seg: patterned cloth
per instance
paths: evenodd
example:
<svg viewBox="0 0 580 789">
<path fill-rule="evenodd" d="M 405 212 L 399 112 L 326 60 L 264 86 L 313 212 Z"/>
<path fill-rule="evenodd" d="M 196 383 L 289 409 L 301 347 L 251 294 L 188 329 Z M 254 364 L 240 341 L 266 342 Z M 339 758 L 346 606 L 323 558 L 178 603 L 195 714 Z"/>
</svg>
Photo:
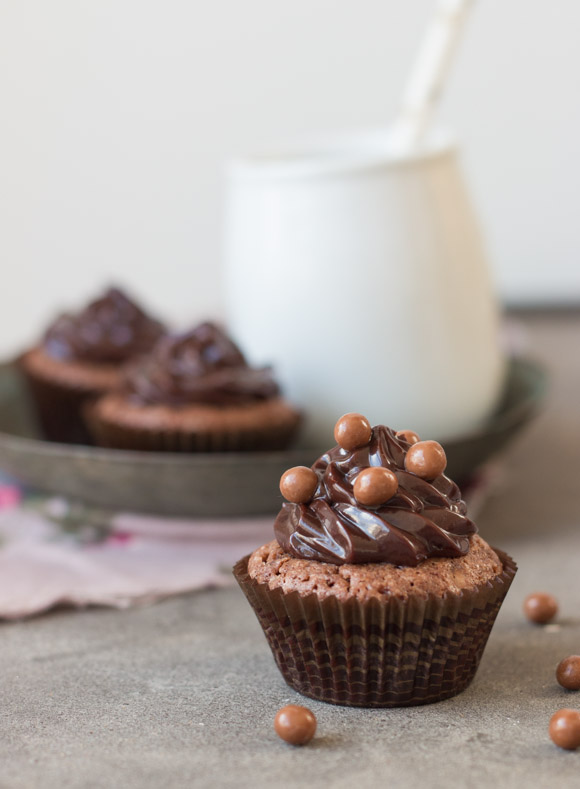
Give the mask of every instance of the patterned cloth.
<svg viewBox="0 0 580 789">
<path fill-rule="evenodd" d="M 240 557 L 272 538 L 272 518 L 192 521 L 131 515 L 115 515 L 71 504 L 62 499 L 23 495 L 16 485 L 0 482 L 0 618 L 15 619 L 34 615 L 59 605 L 84 607 L 92 604 L 123 608 L 202 588 L 223 586 L 232 582 L 231 567 Z"/>
</svg>

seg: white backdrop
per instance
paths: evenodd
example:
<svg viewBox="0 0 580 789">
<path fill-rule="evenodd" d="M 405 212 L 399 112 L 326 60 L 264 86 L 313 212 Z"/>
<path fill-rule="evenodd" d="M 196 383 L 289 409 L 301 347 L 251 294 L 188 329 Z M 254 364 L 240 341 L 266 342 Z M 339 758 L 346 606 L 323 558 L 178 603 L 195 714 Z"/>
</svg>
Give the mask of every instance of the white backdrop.
<svg viewBox="0 0 580 789">
<path fill-rule="evenodd" d="M 317 133 L 381 125 L 394 116 L 402 85 L 434 3 L 430 0 L 342 0 L 49 0 L 0 0 L 0 353 L 5 354 L 30 341 L 59 306 L 78 306 L 107 280 L 125 283 L 174 322 L 186 323 L 222 311 L 219 274 L 221 252 L 222 164 L 229 157 Z M 580 101 L 579 0 L 480 0 L 469 23 L 440 116 L 463 140 L 465 168 L 483 224 L 500 294 L 511 303 L 580 300 Z"/>
</svg>

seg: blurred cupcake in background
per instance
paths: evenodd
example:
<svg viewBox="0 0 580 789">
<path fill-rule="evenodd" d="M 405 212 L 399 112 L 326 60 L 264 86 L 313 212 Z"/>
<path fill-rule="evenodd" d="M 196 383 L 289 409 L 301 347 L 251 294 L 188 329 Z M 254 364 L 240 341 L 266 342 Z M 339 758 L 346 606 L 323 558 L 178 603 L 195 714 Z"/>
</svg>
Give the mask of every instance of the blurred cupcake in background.
<svg viewBox="0 0 580 789">
<path fill-rule="evenodd" d="M 91 407 L 89 421 L 96 443 L 103 446 L 127 449 L 180 452 L 193 452 L 270 450 L 286 448 L 294 437 L 300 424 L 300 413 L 284 400 L 269 368 L 251 368 L 240 350 L 217 325 L 206 321 L 190 331 L 161 337 L 149 354 L 128 366 L 120 389 L 103 396 Z"/>
<path fill-rule="evenodd" d="M 118 288 L 111 288 L 77 314 L 66 313 L 58 317 L 49 327 L 40 343 L 20 356 L 20 366 L 27 380 L 44 435 L 49 440 L 73 443 L 91 443 L 83 415 L 84 406 L 94 398 L 120 385 L 122 366 L 130 359 L 149 350 L 165 331 L 163 324 L 150 316 L 137 304 Z"/>
</svg>

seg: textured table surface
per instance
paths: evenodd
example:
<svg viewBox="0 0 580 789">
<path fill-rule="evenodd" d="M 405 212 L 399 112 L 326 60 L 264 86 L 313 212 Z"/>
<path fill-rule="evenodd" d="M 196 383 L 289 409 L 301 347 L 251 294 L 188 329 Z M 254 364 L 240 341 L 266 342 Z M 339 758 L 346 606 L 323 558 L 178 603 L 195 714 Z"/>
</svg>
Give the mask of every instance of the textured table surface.
<svg viewBox="0 0 580 789">
<path fill-rule="evenodd" d="M 254 616 L 238 589 L 199 593 L 135 611 L 90 610 L 80 613 L 60 612 L 25 623 L 4 625 L 0 629 L 1 720 L 0 753 L 0 787 L 240 787 L 435 787 L 580 787 L 580 752 L 565 752 L 552 745 L 546 734 L 551 713 L 562 706 L 580 707 L 580 695 L 561 690 L 554 680 L 555 665 L 563 656 L 580 652 L 580 415 L 580 316 L 528 316 L 525 320 L 533 355 L 546 363 L 553 378 L 546 411 L 507 453 L 503 482 L 478 520 L 483 537 L 513 554 L 521 568 L 498 619 L 474 684 L 457 698 L 428 707 L 382 711 L 341 708 L 307 701 L 320 721 L 317 736 L 310 746 L 297 750 L 279 741 L 271 730 L 274 714 L 285 702 L 302 702 L 281 680 Z M 553 592 L 562 603 L 558 624 L 542 628 L 527 624 L 520 612 L 524 595 L 539 588 Z"/>
</svg>

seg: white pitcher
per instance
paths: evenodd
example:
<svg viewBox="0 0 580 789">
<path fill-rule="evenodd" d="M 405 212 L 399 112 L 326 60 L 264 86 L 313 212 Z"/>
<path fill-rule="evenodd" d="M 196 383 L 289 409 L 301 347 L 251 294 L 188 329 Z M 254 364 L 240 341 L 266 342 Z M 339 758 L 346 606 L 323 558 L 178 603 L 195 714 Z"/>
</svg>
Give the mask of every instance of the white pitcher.
<svg viewBox="0 0 580 789">
<path fill-rule="evenodd" d="M 481 425 L 499 399 L 505 364 L 498 343 L 498 312 L 478 228 L 458 164 L 457 146 L 447 135 L 431 135 L 417 153 L 401 155 L 390 149 L 384 135 L 361 134 L 349 141 L 295 154 L 254 158 L 236 162 L 230 167 L 226 231 L 226 294 L 230 329 L 254 363 L 271 363 L 287 397 L 305 410 L 305 442 L 314 446 L 328 446 L 335 420 L 346 411 L 359 411 L 375 423 L 416 430 L 423 438 L 452 438 Z"/>
</svg>

